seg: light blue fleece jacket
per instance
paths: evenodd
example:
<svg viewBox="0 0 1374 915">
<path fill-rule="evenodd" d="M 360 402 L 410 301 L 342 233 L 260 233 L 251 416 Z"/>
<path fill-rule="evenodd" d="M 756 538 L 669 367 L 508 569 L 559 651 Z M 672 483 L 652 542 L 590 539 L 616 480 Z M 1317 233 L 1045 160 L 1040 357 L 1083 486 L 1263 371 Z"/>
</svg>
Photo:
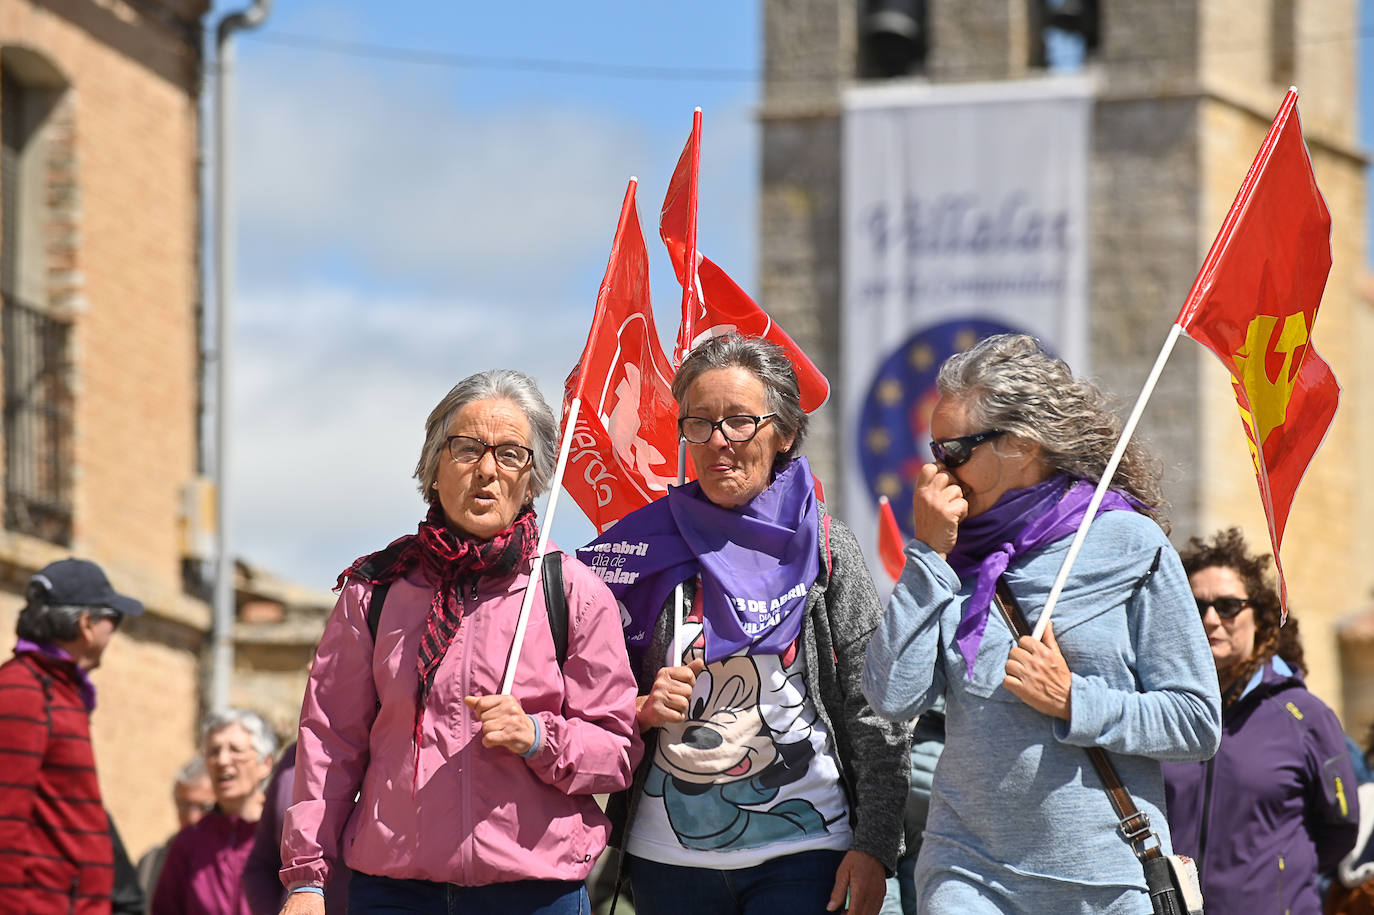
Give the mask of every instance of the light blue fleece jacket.
<svg viewBox="0 0 1374 915">
<path fill-rule="evenodd" d="M 1002 898 L 986 911 L 1150 911 L 1141 866 L 1117 828 L 1117 818 L 1082 746 L 1108 749 L 1124 784 L 1169 847 L 1160 760 L 1203 760 L 1216 753 L 1220 732 L 1220 699 L 1214 664 L 1189 585 L 1176 554 L 1154 521 L 1132 512 L 1114 510 L 1095 520 L 1053 617 L 1054 632 L 1072 675 L 1070 722 L 1054 719 L 1032 709 L 1001 686 L 1013 638 L 994 607 L 969 680 L 953 637 L 974 580 L 962 583 L 942 558 L 919 540 L 908 545 L 906 567 L 867 650 L 862 690 L 880 715 L 899 720 L 919 715 L 944 694 L 947 702 L 946 746 L 934 776 L 929 819 L 917 875 L 918 895 L 924 885 L 933 892 L 922 900 L 922 911 L 940 911 L 938 882 L 976 884 L 979 892 L 956 894 L 964 906 L 975 896 Z M 1004 577 L 1033 626 L 1071 541 L 1068 537 L 1014 560 Z"/>
</svg>

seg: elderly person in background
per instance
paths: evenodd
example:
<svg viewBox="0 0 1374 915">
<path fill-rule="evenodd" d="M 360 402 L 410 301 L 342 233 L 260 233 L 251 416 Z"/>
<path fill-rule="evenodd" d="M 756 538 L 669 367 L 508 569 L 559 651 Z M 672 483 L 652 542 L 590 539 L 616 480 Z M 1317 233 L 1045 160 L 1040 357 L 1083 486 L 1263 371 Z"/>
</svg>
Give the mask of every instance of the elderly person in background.
<svg viewBox="0 0 1374 915">
<path fill-rule="evenodd" d="M 994 588 L 1000 578 L 1034 626 L 1121 428 L 1099 391 L 1022 334 L 987 338 L 942 366 L 931 424 L 933 463 L 920 468 L 914 500 L 915 538 L 906 546 L 906 566 L 868 651 L 863 690 L 882 715 L 908 719 L 946 698 L 946 745 L 934 775 L 928 822 L 915 875 L 921 913 L 1150 913 L 1143 871 L 1083 748 L 1101 747 L 1168 849 L 1161 760 L 1203 760 L 1216 751 L 1220 721 L 1219 693 L 1208 647 L 1183 570 L 1156 519 L 1161 507 L 1155 468 L 1138 443 L 1130 445 L 1099 515 L 1095 518 L 1043 641 L 1014 637 L 1002 619 L 989 620 Z"/>
<path fill-rule="evenodd" d="M 211 715 L 202 726 L 202 751 L 215 795 L 215 808 L 181 831 L 170 842 L 152 899 L 151 915 L 252 915 L 240 882 L 264 803 L 263 785 L 272 768 L 277 740 L 262 717 L 248 711 L 232 709 Z"/>
<path fill-rule="evenodd" d="M 626 611 L 626 636 L 636 660 L 641 694 L 637 724 L 653 738 L 623 811 L 628 874 L 638 915 L 849 911 L 861 915 L 877 913 L 900 851 L 909 730 L 880 721 L 858 690 L 865 643 L 882 612 L 872 581 L 852 533 L 818 503 L 809 465 L 798 455 L 806 427 L 794 368 L 781 349 L 760 339 L 731 334 L 701 343 L 684 361 L 671 386 L 697 479 L 627 517 L 579 554 L 595 568 L 604 569 Z M 674 647 L 674 586 L 685 586 L 682 644 Z"/>
<path fill-rule="evenodd" d="M 96 702 L 96 688 L 87 675 L 97 667 L 122 618 L 144 612 L 141 602 L 116 593 L 97 564 L 85 560 L 68 559 L 49 564 L 29 580 L 26 603 L 18 616 L 15 656 L 0 666 L 0 840 L 0 913 L 53 913 L 98 913 L 110 911 L 114 861 L 109 819 L 103 806 L 90 738 L 89 719 Z"/>
<path fill-rule="evenodd" d="M 580 913 L 588 903 L 583 882 L 606 843 L 610 825 L 592 795 L 624 789 L 639 751 L 633 724 L 635 692 L 613 599 L 602 583 L 571 556 L 562 558 L 568 638 L 561 671 L 542 588 L 537 591 L 510 695 L 500 691 L 538 539 L 533 499 L 547 489 L 555 467 L 558 426 L 531 379 L 517 371 L 493 370 L 461 380 L 430 413 L 416 476 L 430 511 L 416 532 L 357 562 L 340 576 L 342 592 L 317 649 L 301 714 L 293 806 L 287 811 L 282 842 L 282 881 L 290 892 L 283 912 L 324 912 L 323 889 L 339 859 L 350 868 L 349 912 Z M 372 601 L 386 593 L 373 630 L 369 623 Z"/>
<path fill-rule="evenodd" d="M 174 780 L 172 794 L 179 831 L 197 822 L 215 807 L 215 795 L 205 763 L 204 756 L 198 753 L 179 770 Z M 138 882 L 150 903 L 162 870 L 169 841 L 168 841 L 151 849 L 140 858 L 137 865 Z"/>
<path fill-rule="evenodd" d="M 1251 555 L 1239 528 L 1230 528 L 1205 541 L 1194 536 L 1181 556 L 1211 648 L 1222 690 L 1222 741 L 1215 758 L 1204 762 L 1165 764 L 1169 822 L 1176 851 L 1195 858 L 1207 907 L 1218 912 L 1280 911 L 1297 915 L 1320 915 L 1323 906 L 1318 876 L 1331 871 L 1356 842 L 1359 819 L 1355 774 L 1338 718 L 1331 709 L 1304 687 L 1305 666 L 1295 618 L 1281 627 L 1280 596 L 1268 577 L 1269 554 Z"/>
</svg>

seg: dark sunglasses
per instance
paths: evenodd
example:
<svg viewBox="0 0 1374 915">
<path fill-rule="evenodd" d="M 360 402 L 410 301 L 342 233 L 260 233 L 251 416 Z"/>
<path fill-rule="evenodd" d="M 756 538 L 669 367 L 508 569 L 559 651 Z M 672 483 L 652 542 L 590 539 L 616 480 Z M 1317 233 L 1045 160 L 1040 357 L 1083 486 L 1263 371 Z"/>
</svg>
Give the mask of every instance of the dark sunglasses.
<svg viewBox="0 0 1374 915">
<path fill-rule="evenodd" d="M 948 469 L 957 468 L 971 459 L 975 448 L 1004 434 L 1004 430 L 989 430 L 968 435 L 930 442 L 930 450 L 936 461 Z"/>
<path fill-rule="evenodd" d="M 1221 597 L 1206 599 L 1199 597 L 1195 599 L 1200 615 L 1205 617 L 1209 609 L 1214 609 L 1220 619 L 1233 619 L 1246 607 L 1251 604 L 1247 598 L 1227 597 Z"/>
<path fill-rule="evenodd" d="M 124 618 L 124 614 L 121 612 L 112 608 L 100 608 L 92 614 L 93 620 L 110 619 L 115 629 L 118 629 Z"/>
</svg>

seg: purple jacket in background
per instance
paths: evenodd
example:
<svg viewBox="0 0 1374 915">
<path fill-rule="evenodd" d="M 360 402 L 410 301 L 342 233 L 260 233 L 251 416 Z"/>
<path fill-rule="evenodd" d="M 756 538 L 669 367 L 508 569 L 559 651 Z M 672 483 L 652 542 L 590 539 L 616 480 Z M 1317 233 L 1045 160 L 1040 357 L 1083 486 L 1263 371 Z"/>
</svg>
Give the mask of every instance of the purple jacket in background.
<svg viewBox="0 0 1374 915">
<path fill-rule="evenodd" d="M 283 752 L 274 769 L 266 791 L 266 801 L 243 875 L 244 894 L 254 915 L 276 915 L 285 899 L 285 891 L 279 873 L 281 867 L 280 846 L 284 814 L 291 803 L 296 757 L 296 743 L 292 742 Z M 347 915 L 347 894 L 350 871 L 347 867 L 335 867 L 325 888 L 325 910 L 328 915 Z"/>
<path fill-rule="evenodd" d="M 1322 915 L 1317 875 L 1331 871 L 1356 840 L 1358 824 L 1357 782 L 1340 724 L 1331 709 L 1305 689 L 1302 679 L 1277 657 L 1256 675 L 1237 703 L 1223 713 L 1221 746 L 1212 761 L 1163 764 L 1168 816 L 1174 851 L 1197 859 L 1205 905 L 1209 912 L 1240 913 L 1285 912 L 1295 915 Z"/>
<path fill-rule="evenodd" d="M 151 915 L 251 915 L 242 887 L 242 871 L 252 844 L 256 824 L 235 816 L 227 815 L 216 808 L 195 823 L 182 829 L 170 841 L 151 904 Z"/>
</svg>

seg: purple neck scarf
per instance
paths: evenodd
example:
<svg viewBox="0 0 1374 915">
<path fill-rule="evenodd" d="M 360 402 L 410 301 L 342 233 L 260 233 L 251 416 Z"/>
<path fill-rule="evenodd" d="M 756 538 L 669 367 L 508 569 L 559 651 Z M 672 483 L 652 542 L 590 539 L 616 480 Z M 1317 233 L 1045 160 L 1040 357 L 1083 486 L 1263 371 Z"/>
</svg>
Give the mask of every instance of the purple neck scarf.
<svg viewBox="0 0 1374 915">
<path fill-rule="evenodd" d="M 1084 480 L 1072 480 L 1060 473 L 1036 485 L 1006 492 L 991 509 L 959 525 L 957 544 L 946 560 L 962 581 L 977 575 L 973 592 L 965 604 L 954 638 L 966 664 L 966 674 L 971 678 L 977 651 L 985 632 L 996 583 L 1013 559 L 1073 534 L 1083 519 L 1096 485 Z M 1135 510 L 1137 505 L 1119 490 L 1109 489 L 1105 494 L 1096 516 L 1111 510 Z"/>
<path fill-rule="evenodd" d="M 799 635 L 807 593 L 819 573 L 819 510 L 809 463 L 802 457 L 789 462 L 765 491 L 739 509 L 725 509 L 709 501 L 696 482 L 670 489 L 667 496 L 630 514 L 596 540 L 578 550 L 578 557 L 603 579 L 624 608 L 625 640 L 637 662 L 652 639 L 655 622 L 674 585 L 700 574 L 702 585 L 701 603 L 708 664 L 747 648 L 748 654 L 781 654 Z"/>
<path fill-rule="evenodd" d="M 82 700 L 88 710 L 94 710 L 96 703 L 96 688 L 85 670 L 75 663 L 74 659 L 63 649 L 52 643 L 39 643 L 19 638 L 14 653 L 32 653 L 70 665 Z"/>
</svg>

